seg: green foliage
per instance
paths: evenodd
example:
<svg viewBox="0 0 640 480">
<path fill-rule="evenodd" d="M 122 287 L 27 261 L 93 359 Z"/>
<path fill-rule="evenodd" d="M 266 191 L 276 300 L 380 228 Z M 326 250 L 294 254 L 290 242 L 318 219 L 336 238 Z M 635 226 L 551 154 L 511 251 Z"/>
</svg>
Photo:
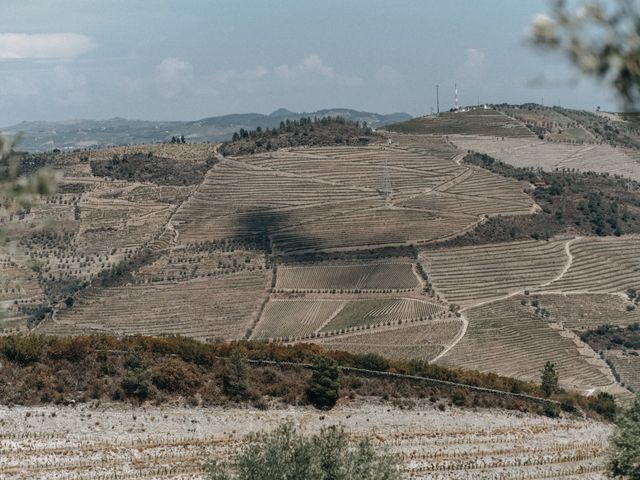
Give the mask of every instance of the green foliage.
<svg viewBox="0 0 640 480">
<path fill-rule="evenodd" d="M 133 397 L 141 401 L 145 400 L 149 397 L 151 389 L 151 382 L 148 376 L 148 370 L 140 370 L 127 373 L 121 382 L 122 389 L 127 397 Z"/>
<path fill-rule="evenodd" d="M 610 325 L 602 325 L 595 329 L 586 331 L 581 334 L 581 339 L 592 347 L 596 351 L 600 351 L 610 349 L 640 349 L 640 324 L 634 323 L 626 327 Z"/>
<path fill-rule="evenodd" d="M 464 158 L 465 163 L 476 165 L 506 177 L 537 184 L 532 197 L 541 206 L 541 211 L 533 215 L 503 216 L 492 217 L 464 235 L 437 245 L 450 246 L 473 245 L 527 239 L 548 239 L 561 233 L 578 231 L 586 235 L 596 235 L 601 236 L 640 233 L 640 216 L 637 212 L 640 205 L 640 183 L 612 175 L 589 172 L 558 171 L 548 172 L 539 169 L 515 167 L 499 161 L 485 154 L 471 153 Z"/>
<path fill-rule="evenodd" d="M 366 145 L 371 137 L 377 135 L 364 123 L 353 122 L 341 117 L 333 117 L 329 116 L 320 118 L 301 118 L 297 120 L 288 120 L 281 122 L 279 128 L 265 129 L 258 127 L 254 130 L 249 131 L 242 128 L 233 134 L 232 140 L 223 144 L 218 151 L 224 155 L 231 155 L 252 154 L 285 148 L 306 145 L 320 146 L 343 145 Z"/>
<path fill-rule="evenodd" d="M 248 394 L 248 367 L 246 358 L 236 351 L 230 358 L 226 360 L 223 379 L 223 386 L 224 392 L 227 396 L 238 399 L 246 398 Z"/>
<path fill-rule="evenodd" d="M 340 375 L 337 362 L 332 359 L 318 356 L 314 360 L 312 374 L 307 391 L 307 396 L 311 404 L 320 409 L 331 409 L 336 403 L 339 397 Z"/>
<path fill-rule="evenodd" d="M 134 182 L 150 182 L 160 185 L 194 185 L 201 182 L 208 168 L 206 164 L 195 162 L 184 158 L 179 161 L 169 158 L 154 156 L 147 153 L 138 152 L 133 154 L 115 155 L 109 160 L 92 160 L 90 164 L 93 175 L 101 177 L 110 177 Z"/>
<path fill-rule="evenodd" d="M 543 369 L 541 380 L 541 385 L 542 391 L 545 397 L 549 397 L 555 393 L 559 391 L 559 376 L 556 370 L 555 365 L 551 362 L 547 361 Z"/>
<path fill-rule="evenodd" d="M 617 408 L 614 397 L 607 392 L 599 392 L 597 396 L 590 398 L 589 404 L 590 408 L 596 412 L 609 420 L 613 420 L 615 417 L 617 412 Z"/>
<path fill-rule="evenodd" d="M 637 107 L 640 103 L 640 45 L 637 40 L 640 33 L 640 15 L 635 0 L 616 0 L 614 8 L 604 8 L 603 3 L 595 0 L 583 1 L 573 11 L 567 0 L 554 0 L 550 17 L 545 15 L 539 15 L 533 25 L 532 40 L 535 45 L 560 52 L 585 74 L 610 81 L 613 88 L 628 107 Z"/>
<path fill-rule="evenodd" d="M 560 416 L 560 411 L 561 409 L 559 405 L 554 403 L 549 402 L 545 402 L 543 411 L 545 415 L 551 418 L 556 418 Z"/>
<path fill-rule="evenodd" d="M 0 208 L 10 213 L 20 209 L 28 208 L 39 195 L 51 194 L 55 191 L 56 185 L 55 175 L 50 170 L 42 169 L 27 175 L 21 174 L 19 162 L 13 150 L 18 140 L 0 137 Z"/>
<path fill-rule="evenodd" d="M 32 336 L 28 337 L 7 337 L 0 350 L 3 355 L 9 360 L 25 365 L 39 361 L 43 352 L 45 349 L 46 340 L 42 337 L 38 336 Z"/>
<path fill-rule="evenodd" d="M 386 359 L 379 355 L 372 353 L 367 354 L 354 355 L 353 360 L 353 367 L 369 370 L 384 372 L 389 369 L 389 363 Z"/>
<path fill-rule="evenodd" d="M 616 429 L 610 440 L 610 450 L 609 473 L 615 478 L 625 478 L 631 480 L 640 480 L 640 395 L 635 400 L 631 406 L 618 417 Z"/>
<path fill-rule="evenodd" d="M 290 424 L 286 424 L 271 432 L 254 435 L 250 440 L 249 444 L 231 463 L 213 462 L 206 466 L 209 480 L 353 480 L 400 480 L 398 459 L 385 452 L 377 452 L 366 439 L 358 442 L 351 442 L 342 428 L 332 427 L 321 430 L 319 434 L 305 437 Z"/>
</svg>

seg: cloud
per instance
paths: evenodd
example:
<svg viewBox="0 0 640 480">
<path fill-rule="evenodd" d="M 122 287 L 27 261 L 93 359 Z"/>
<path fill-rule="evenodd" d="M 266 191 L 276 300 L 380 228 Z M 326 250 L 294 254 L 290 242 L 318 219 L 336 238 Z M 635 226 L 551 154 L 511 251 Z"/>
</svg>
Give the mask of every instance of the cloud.
<svg viewBox="0 0 640 480">
<path fill-rule="evenodd" d="M 282 88 L 282 84 L 286 83 L 288 88 L 300 87 L 319 87 L 331 85 L 336 85 L 350 87 L 360 86 L 364 83 L 360 77 L 338 73 L 334 67 L 327 65 L 318 55 L 311 55 L 294 64 L 282 64 L 271 67 L 260 65 L 243 71 L 233 70 L 226 70 L 200 76 L 193 75 L 191 69 L 177 64 L 181 60 L 173 59 L 172 65 L 165 65 L 164 76 L 173 80 L 166 82 L 168 87 L 178 86 L 198 95 L 220 95 L 230 92 L 237 92 L 251 94 L 268 89 Z M 175 77 L 180 77 L 175 71 L 181 71 L 184 78 L 181 82 Z M 174 93 L 177 89 L 166 88 Z"/>
<path fill-rule="evenodd" d="M 0 60 L 31 59 L 72 58 L 83 54 L 95 48 L 95 44 L 91 38 L 81 34 L 73 33 L 35 34 L 7 33 L 0 33 Z"/>
<path fill-rule="evenodd" d="M 388 65 L 384 65 L 376 72 L 375 77 L 378 82 L 385 85 L 397 85 L 402 82 L 403 77 L 401 73 L 394 68 Z"/>
<path fill-rule="evenodd" d="M 127 94 L 135 94 L 141 91 L 144 87 L 145 83 L 142 78 L 125 75 L 118 77 L 115 81 L 115 85 L 122 91 Z"/>
<path fill-rule="evenodd" d="M 464 66 L 468 69 L 479 69 L 484 66 L 485 60 L 485 54 L 480 50 L 476 48 L 467 48 L 464 53 L 465 57 Z"/>
<path fill-rule="evenodd" d="M 32 71 L 23 71 L 17 70 L 4 74 L 2 87 L 0 91 L 0 98 L 6 101 L 21 99 L 31 102 L 35 98 L 44 103 L 50 101 L 57 105 L 64 106 L 85 104 L 89 101 L 88 84 L 87 77 L 62 65 L 57 65 L 52 68 L 48 68 L 35 76 Z"/>
<path fill-rule="evenodd" d="M 278 66 L 273 69 L 273 74 L 277 77 L 292 79 L 311 76 L 324 78 L 327 79 L 332 79 L 336 77 L 336 73 L 333 67 L 326 65 L 320 57 L 316 55 L 312 55 L 305 58 L 299 63 L 291 66 L 286 64 Z"/>
<path fill-rule="evenodd" d="M 174 98 L 179 96 L 186 90 L 190 90 L 193 80 L 193 65 L 186 61 L 174 57 L 166 58 L 157 65 L 155 71 L 155 79 L 159 94 L 165 98 Z"/>
<path fill-rule="evenodd" d="M 55 102 L 62 105 L 76 105 L 88 102 L 89 98 L 87 90 L 87 79 L 84 75 L 72 72 L 66 66 L 55 66 L 53 74 L 52 82 L 50 86 L 52 95 Z"/>
<path fill-rule="evenodd" d="M 458 81 L 462 81 L 468 85 L 477 84 L 481 81 L 486 69 L 486 55 L 481 49 L 471 47 L 464 50 L 464 60 L 456 71 L 455 75 Z"/>
</svg>

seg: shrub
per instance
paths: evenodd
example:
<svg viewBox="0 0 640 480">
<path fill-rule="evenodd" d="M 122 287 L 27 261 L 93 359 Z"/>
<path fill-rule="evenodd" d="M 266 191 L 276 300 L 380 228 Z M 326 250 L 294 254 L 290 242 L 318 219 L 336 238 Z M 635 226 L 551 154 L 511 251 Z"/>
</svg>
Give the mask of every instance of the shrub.
<svg viewBox="0 0 640 480">
<path fill-rule="evenodd" d="M 339 380 L 340 374 L 337 362 L 331 358 L 317 356 L 314 360 L 312 374 L 307 392 L 307 396 L 311 404 L 320 409 L 330 409 L 336 404 L 339 397 Z"/>
<path fill-rule="evenodd" d="M 360 368 L 368 370 L 379 371 L 383 372 L 389 370 L 389 362 L 384 358 L 376 354 L 371 353 L 367 354 L 354 355 L 353 360 L 353 367 Z"/>
<path fill-rule="evenodd" d="M 599 414 L 606 418 L 610 420 L 614 419 L 617 412 L 617 408 L 614 397 L 610 394 L 606 392 L 599 392 L 597 396 L 590 399 L 589 403 L 591 408 Z"/>
<path fill-rule="evenodd" d="M 467 401 L 467 396 L 466 392 L 462 389 L 458 388 L 459 389 L 454 390 L 451 397 L 453 404 L 460 407 L 465 405 Z"/>
<path fill-rule="evenodd" d="M 127 370 L 131 370 L 131 371 L 144 369 L 147 367 L 147 363 L 144 357 L 143 352 L 141 348 L 135 348 L 127 354 L 124 362 L 124 366 Z"/>
<path fill-rule="evenodd" d="M 187 393 L 200 384 L 200 376 L 195 366 L 186 363 L 182 360 L 177 358 L 169 358 L 162 361 L 152 369 L 151 375 L 153 384 L 160 389 L 172 392 L 178 392 Z"/>
<path fill-rule="evenodd" d="M 271 432 L 254 435 L 247 446 L 229 463 L 214 461 L 206 466 L 209 480 L 284 480 L 293 479 L 316 480 L 400 480 L 397 458 L 385 452 L 377 452 L 367 440 L 356 442 L 350 441 L 343 429 L 335 427 L 324 428 L 318 435 L 306 437 L 300 433 L 290 424 L 286 424 Z"/>
<path fill-rule="evenodd" d="M 12 336 L 6 338 L 2 345 L 1 353 L 9 360 L 19 363 L 23 365 L 36 362 L 40 360 L 41 356 L 47 352 L 47 343 L 46 338 L 39 336 L 30 336 L 24 337 Z"/>
<path fill-rule="evenodd" d="M 543 410 L 544 414 L 549 417 L 553 418 L 557 418 L 560 414 L 560 407 L 558 404 L 551 402 L 545 402 Z"/>
<path fill-rule="evenodd" d="M 121 388 L 127 397 L 134 397 L 141 401 L 143 401 L 149 398 L 151 390 L 151 383 L 148 377 L 148 373 L 145 369 L 141 371 L 130 372 L 125 376 L 121 382 Z"/>
</svg>

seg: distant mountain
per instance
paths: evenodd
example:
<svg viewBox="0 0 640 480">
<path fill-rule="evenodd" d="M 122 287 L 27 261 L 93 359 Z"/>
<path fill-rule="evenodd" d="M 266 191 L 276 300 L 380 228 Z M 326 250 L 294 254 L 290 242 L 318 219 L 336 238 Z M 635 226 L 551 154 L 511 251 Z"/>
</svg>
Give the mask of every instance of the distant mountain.
<svg viewBox="0 0 640 480">
<path fill-rule="evenodd" d="M 251 130 L 259 126 L 263 128 L 277 127 L 281 121 L 294 120 L 304 117 L 341 116 L 353 121 L 365 122 L 373 128 L 379 128 L 389 124 L 411 119 L 410 115 L 405 113 L 381 114 L 338 108 L 298 113 L 282 108 L 267 115 L 256 113 L 234 114 L 205 118 L 195 121 L 145 121 L 116 118 L 105 120 L 74 120 L 55 122 L 26 122 L 0 129 L 0 134 L 22 134 L 20 149 L 28 151 L 44 151 L 56 148 L 63 149 L 95 148 L 115 145 L 149 143 L 171 140 L 172 136 L 184 135 L 189 142 L 221 141 L 229 139 L 233 133 L 241 128 Z"/>
</svg>

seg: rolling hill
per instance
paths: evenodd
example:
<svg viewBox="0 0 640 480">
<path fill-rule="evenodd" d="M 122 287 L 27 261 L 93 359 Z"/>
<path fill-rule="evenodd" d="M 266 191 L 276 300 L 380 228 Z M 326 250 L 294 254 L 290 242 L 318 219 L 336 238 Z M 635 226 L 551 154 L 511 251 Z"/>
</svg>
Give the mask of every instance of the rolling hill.
<svg viewBox="0 0 640 480">
<path fill-rule="evenodd" d="M 0 134 L 22 134 L 21 148 L 27 151 L 46 151 L 56 149 L 77 149 L 162 142 L 170 140 L 172 136 L 184 135 L 189 143 L 198 143 L 228 140 L 234 132 L 242 128 L 250 130 L 259 126 L 263 128 L 277 127 L 283 121 L 309 117 L 339 116 L 354 121 L 365 122 L 374 129 L 393 123 L 411 118 L 407 113 L 397 113 L 385 115 L 340 108 L 319 110 L 314 112 L 297 113 L 281 108 L 267 115 L 257 113 L 235 114 L 204 118 L 196 121 L 149 121 L 115 118 L 104 120 L 73 120 L 57 122 L 22 122 L 16 125 L 0 128 Z"/>
</svg>

